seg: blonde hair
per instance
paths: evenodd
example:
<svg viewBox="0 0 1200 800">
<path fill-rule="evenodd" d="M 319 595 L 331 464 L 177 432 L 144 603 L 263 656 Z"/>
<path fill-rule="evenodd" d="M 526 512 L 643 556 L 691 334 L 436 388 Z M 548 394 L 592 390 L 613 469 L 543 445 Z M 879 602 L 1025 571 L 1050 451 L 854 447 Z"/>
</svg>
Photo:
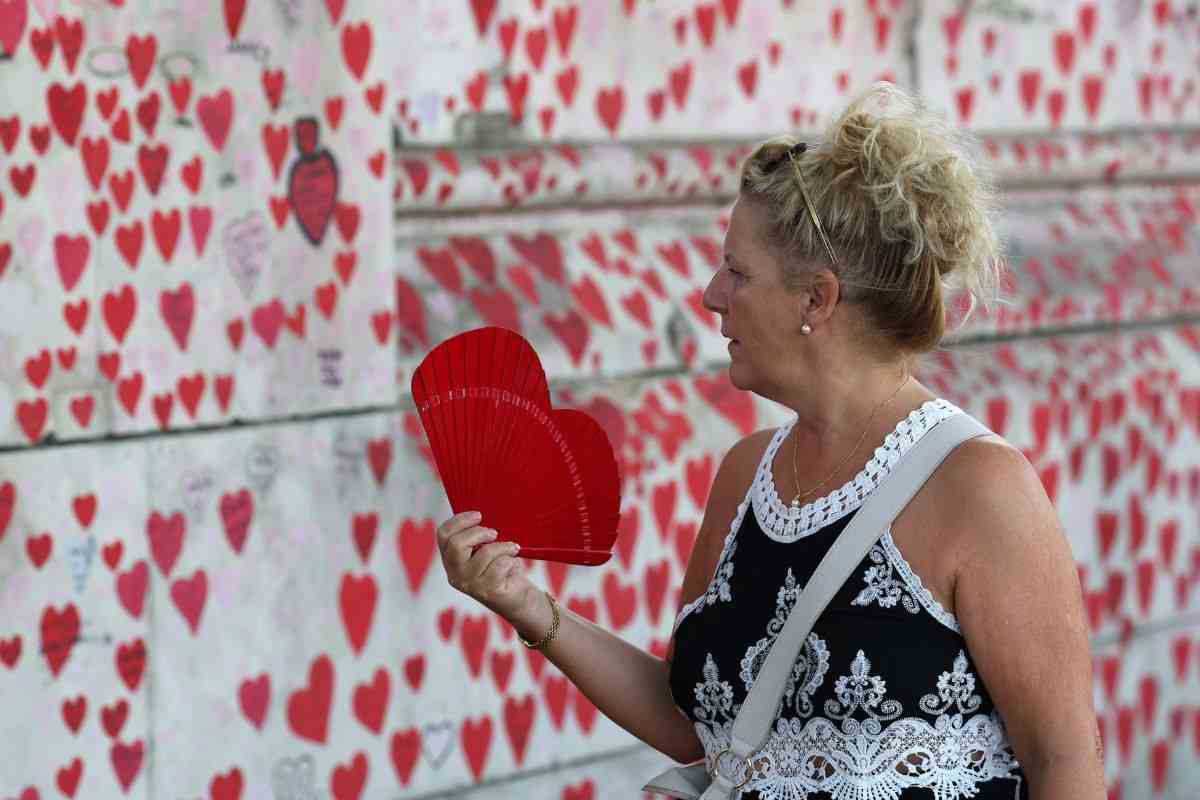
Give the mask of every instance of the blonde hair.
<svg viewBox="0 0 1200 800">
<path fill-rule="evenodd" d="M 991 220 L 997 208 L 996 192 L 987 174 L 968 160 L 973 138 L 928 109 L 919 98 L 890 83 L 879 82 L 859 95 L 829 127 L 822 141 L 791 159 L 787 154 L 799 140 L 794 136 L 778 136 L 760 144 L 742 164 L 741 195 L 762 203 L 768 212 L 762 234 L 780 257 L 783 285 L 793 293 L 804 288 L 813 273 L 812 263 L 829 261 L 805 205 L 804 187 L 838 258 L 830 267 L 841 283 L 841 298 L 860 307 L 867 328 L 862 335 L 889 352 L 922 354 L 937 348 L 946 330 L 945 294 L 954 289 L 965 290 L 969 299 L 964 322 L 981 299 L 987 307 L 1000 288 L 1002 247 Z"/>
</svg>

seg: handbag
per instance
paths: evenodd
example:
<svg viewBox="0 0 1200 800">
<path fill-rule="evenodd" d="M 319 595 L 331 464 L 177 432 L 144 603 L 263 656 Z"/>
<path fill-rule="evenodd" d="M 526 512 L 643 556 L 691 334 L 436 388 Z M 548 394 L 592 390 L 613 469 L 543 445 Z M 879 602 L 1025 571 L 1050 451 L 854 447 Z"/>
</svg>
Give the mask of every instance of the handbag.
<svg viewBox="0 0 1200 800">
<path fill-rule="evenodd" d="M 788 619 L 761 668 L 733 724 L 730 744 L 714 757 L 710 773 L 705 762 L 668 769 L 644 784 L 643 790 L 685 800 L 730 800 L 741 795 L 741 789 L 754 774 L 753 756 L 766 742 L 789 675 L 813 624 L 856 567 L 942 461 L 962 442 L 993 432 L 966 412 L 941 420 L 915 443 L 903 460 L 903 470 L 895 470 L 863 501 L 862 506 L 828 551 L 796 601 Z"/>
</svg>

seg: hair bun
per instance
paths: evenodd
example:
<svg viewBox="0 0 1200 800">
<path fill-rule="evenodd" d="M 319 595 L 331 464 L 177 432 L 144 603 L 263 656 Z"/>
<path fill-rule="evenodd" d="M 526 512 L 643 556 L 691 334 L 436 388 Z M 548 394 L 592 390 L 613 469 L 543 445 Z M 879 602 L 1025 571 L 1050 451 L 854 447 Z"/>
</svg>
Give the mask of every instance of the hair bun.
<svg viewBox="0 0 1200 800">
<path fill-rule="evenodd" d="M 979 300 L 989 302 L 1000 286 L 1001 243 L 992 223 L 998 204 L 990 176 L 971 162 L 975 141 L 971 134 L 949 124 L 945 114 L 929 110 L 920 98 L 890 83 L 878 82 L 860 94 L 829 125 L 819 146 L 806 145 L 787 135 L 763 142 L 747 159 L 742 171 L 741 192 L 764 201 L 772 216 L 764 235 L 782 256 L 785 288 L 796 290 L 816 264 L 825 260 L 794 170 L 775 170 L 781 157 L 802 146 L 807 153 L 796 161 L 816 215 L 838 255 L 837 273 L 847 300 L 862 307 L 875 332 L 905 350 L 925 351 L 936 346 L 945 329 L 944 288 L 964 288 L 970 295 L 965 321 Z"/>
</svg>

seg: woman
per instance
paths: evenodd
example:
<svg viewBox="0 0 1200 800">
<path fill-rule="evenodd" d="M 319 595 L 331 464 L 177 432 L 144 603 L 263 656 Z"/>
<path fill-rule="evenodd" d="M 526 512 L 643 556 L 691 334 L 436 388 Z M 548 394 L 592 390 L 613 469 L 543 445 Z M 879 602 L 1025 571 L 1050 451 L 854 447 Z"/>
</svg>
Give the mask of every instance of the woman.
<svg viewBox="0 0 1200 800">
<path fill-rule="evenodd" d="M 537 646 L 608 718 L 682 764 L 704 758 L 710 774 L 742 702 L 807 579 L 870 492 L 904 464 L 905 453 L 933 426 L 962 410 L 931 392 L 910 374 L 915 358 L 937 347 L 944 332 L 946 288 L 962 286 L 974 301 L 998 284 L 999 245 L 992 227 L 993 193 L 969 162 L 961 136 L 909 94 L 880 83 L 851 103 L 816 148 L 785 138 L 762 143 L 747 160 L 725 240 L 725 262 L 703 294 L 730 341 L 732 383 L 796 411 L 790 424 L 749 435 L 733 446 L 719 467 L 683 582 L 682 600 L 665 661 L 658 659 L 564 608 L 526 579 L 511 545 L 464 513 L 439 528 L 439 544 L 450 583 L 510 620 L 527 646 Z M 1072 552 L 1037 474 L 1020 451 L 995 434 L 968 440 L 948 456 L 862 561 L 816 622 L 796 662 L 776 722 L 752 774 L 723 758 L 719 768 L 743 783 L 742 798 L 1032 798 L 1036 800 L 1104 800 L 1105 787 L 1081 594 Z"/>
</svg>

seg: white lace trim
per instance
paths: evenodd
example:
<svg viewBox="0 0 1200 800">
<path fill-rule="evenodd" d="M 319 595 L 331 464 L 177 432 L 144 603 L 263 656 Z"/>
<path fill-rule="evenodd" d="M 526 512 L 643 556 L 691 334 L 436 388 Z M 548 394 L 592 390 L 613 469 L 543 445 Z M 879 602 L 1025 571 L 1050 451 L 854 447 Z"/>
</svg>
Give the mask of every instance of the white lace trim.
<svg viewBox="0 0 1200 800">
<path fill-rule="evenodd" d="M 872 547 L 869 556 L 874 565 L 867 568 L 862 577 L 866 585 L 852 601 L 850 605 L 867 606 L 876 601 L 881 607 L 893 608 L 899 600 L 908 612 L 915 615 L 919 613 L 918 603 L 943 625 L 956 633 L 961 634 L 961 628 L 955 616 L 944 608 L 926 587 L 896 546 L 889 527 L 876 546 Z M 899 580 L 893 575 L 894 571 L 899 573 Z"/>
<path fill-rule="evenodd" d="M 757 523 L 769 537 L 780 542 L 792 542 L 823 528 L 859 507 L 867 495 L 887 476 L 898 461 L 929 429 L 942 420 L 957 413 L 965 413 L 960 408 L 944 398 L 935 398 L 924 403 L 902 419 L 875 450 L 873 456 L 853 479 L 826 495 L 794 509 L 780 499 L 773 479 L 772 464 L 776 453 L 799 417 L 777 430 L 761 459 L 750 493 Z"/>
<path fill-rule="evenodd" d="M 935 800 L 956 800 L 977 795 L 979 784 L 995 778 L 1013 778 L 1019 797 L 1020 777 L 1012 773 L 1020 767 L 1011 749 L 1002 719 L 996 711 L 964 718 L 982 705 L 964 650 L 960 650 L 951 669 L 939 674 L 936 693 L 925 694 L 917 704 L 935 720 L 906 716 L 899 701 L 886 699 L 886 681 L 871 672 L 871 662 L 860 649 L 848 675 L 839 676 L 835 684 L 836 698 L 826 701 L 825 712 L 839 723 L 824 717 L 777 719 L 764 747 L 752 756 L 754 772 L 736 796 L 756 790 L 763 800 L 804 800 L 810 793 L 823 792 L 844 800 L 897 800 L 908 787 L 932 789 Z M 713 759 L 728 746 L 733 723 L 742 706 L 732 702 L 732 686 L 721 679 L 710 653 L 703 670 L 704 681 L 696 685 L 695 728 L 704 748 L 706 769 L 713 770 Z M 867 717 L 861 721 L 852 717 L 855 711 Z"/>
<path fill-rule="evenodd" d="M 671 635 L 673 637 L 681 622 L 687 614 L 703 605 L 711 605 L 720 600 L 728 602 L 732 600 L 730 584 L 734 569 L 733 556 L 736 550 L 736 533 L 740 527 L 749 504 L 749 494 L 738 507 L 729 532 L 725 539 L 722 551 L 706 592 L 684 606 L 678 613 L 674 623 Z"/>
</svg>

